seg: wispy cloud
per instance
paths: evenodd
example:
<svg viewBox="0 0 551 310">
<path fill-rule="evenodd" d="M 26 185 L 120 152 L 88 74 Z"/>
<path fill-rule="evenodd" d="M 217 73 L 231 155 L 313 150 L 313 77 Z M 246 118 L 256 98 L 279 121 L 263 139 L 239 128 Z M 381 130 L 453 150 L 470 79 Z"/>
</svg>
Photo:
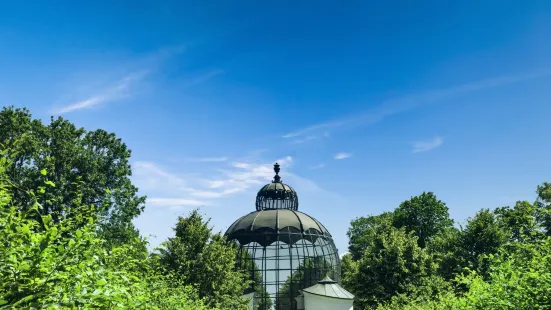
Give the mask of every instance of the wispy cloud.
<svg viewBox="0 0 551 310">
<path fill-rule="evenodd" d="M 239 192 L 240 192 L 246 189 L 246 187 L 242 186 L 233 186 L 235 187 L 225 189 L 220 191 L 204 190 L 198 190 L 193 188 L 189 188 L 185 190 L 187 192 L 191 195 L 199 198 L 214 199 L 218 198 Z"/>
<path fill-rule="evenodd" d="M 235 162 L 230 166 L 234 169 L 223 169 L 220 171 L 224 177 L 209 180 L 208 185 L 212 188 L 217 188 L 222 191 L 229 191 L 231 193 L 242 191 L 247 189 L 253 186 L 257 186 L 269 182 L 274 177 L 273 163 L 263 163 L 261 164 L 253 162 Z M 283 169 L 289 168 L 293 163 L 293 159 L 291 156 L 287 156 L 276 160 Z M 292 175 L 288 172 L 286 172 L 287 177 Z"/>
<path fill-rule="evenodd" d="M 224 70 L 218 69 L 213 69 L 215 70 L 208 71 L 201 74 L 195 76 L 184 81 L 184 83 L 183 87 L 188 87 L 197 84 L 202 83 L 215 77 L 224 73 Z"/>
<path fill-rule="evenodd" d="M 310 169 L 320 169 L 325 167 L 326 165 L 322 163 L 323 164 L 320 164 L 310 167 Z"/>
<path fill-rule="evenodd" d="M 80 110 L 97 107 L 131 97 L 143 89 L 144 83 L 156 73 L 161 70 L 168 60 L 185 51 L 185 46 L 181 45 L 178 46 L 166 47 L 150 53 L 136 57 L 130 57 L 127 59 L 118 59 L 116 65 L 111 65 L 106 68 L 88 68 L 83 71 L 95 71 L 93 79 L 89 77 L 85 78 L 79 72 L 75 72 L 76 78 L 71 76 L 70 90 L 65 94 L 63 99 L 50 111 L 54 114 L 64 114 Z M 195 77 L 194 84 L 202 81 L 205 77 Z"/>
<path fill-rule="evenodd" d="M 154 198 L 148 198 L 145 204 L 161 207 L 169 207 L 174 208 L 178 207 L 212 205 L 210 201 L 197 198 L 208 198 L 206 197 L 195 197 L 189 194 L 189 186 L 195 182 L 196 176 L 185 176 L 170 172 L 165 168 L 155 163 L 143 161 L 137 161 L 132 164 L 133 176 L 132 175 L 133 183 L 137 185 L 142 194 L 153 195 Z"/>
<path fill-rule="evenodd" d="M 442 145 L 444 141 L 442 137 L 438 136 L 430 140 L 422 141 L 418 141 L 413 144 L 413 148 L 412 152 L 415 153 L 424 152 L 432 150 Z"/>
<path fill-rule="evenodd" d="M 207 205 L 209 204 L 202 201 L 182 198 L 148 198 L 147 201 L 148 204 L 157 206 L 166 207 L 195 207 Z"/>
<path fill-rule="evenodd" d="M 205 158 L 191 158 L 187 159 L 188 161 L 201 162 L 224 162 L 228 160 L 230 158 L 226 157 L 207 157 Z"/>
<path fill-rule="evenodd" d="M 188 183 L 184 178 L 186 177 L 167 172 L 168 170 L 155 163 L 144 161 L 137 161 L 132 164 L 132 171 L 133 173 L 132 178 L 139 189 L 148 192 L 154 191 L 158 193 L 162 193 L 171 194 L 176 192 L 180 192 L 187 187 Z"/>
<path fill-rule="evenodd" d="M 314 135 L 310 135 L 300 139 L 296 139 L 290 142 L 292 144 L 302 144 L 310 141 L 315 140 L 326 138 L 327 138 L 330 136 L 328 132 L 324 132 L 323 134 Z"/>
<path fill-rule="evenodd" d="M 334 159 L 339 160 L 346 159 L 352 157 L 352 154 L 344 152 L 339 152 L 341 153 L 337 153 L 334 157 Z"/>
<path fill-rule="evenodd" d="M 183 176 L 172 172 L 154 163 L 142 161 L 133 163 L 133 180 L 140 190 L 149 195 L 153 194 L 155 198 L 148 199 L 147 203 L 152 205 L 169 207 L 182 206 L 203 206 L 213 205 L 214 200 L 248 190 L 252 187 L 256 188 L 269 182 L 274 177 L 273 163 L 241 162 L 233 162 L 223 169 L 219 169 L 217 174 L 212 176 L 196 175 Z M 295 175 L 286 170 L 285 176 L 309 190 L 319 189 L 314 182 Z M 291 167 L 293 162 L 292 157 L 287 156 L 277 160 L 284 170 Z"/>
<path fill-rule="evenodd" d="M 310 136 L 306 136 L 305 138 L 301 139 L 294 140 L 290 143 L 295 144 L 301 144 L 309 141 L 314 140 L 318 138 L 318 136 L 312 135 Z"/>
<path fill-rule="evenodd" d="M 339 128 L 369 125 L 380 121 L 389 116 L 396 114 L 405 112 L 422 106 L 435 103 L 451 97 L 472 92 L 511 84 L 523 81 L 551 75 L 551 71 L 548 70 L 524 74 L 508 75 L 482 80 L 442 89 L 432 90 L 421 93 L 409 95 L 384 101 L 374 108 L 357 114 L 351 117 L 334 120 L 314 125 L 285 134 L 281 137 L 287 139 L 293 138 L 315 136 L 322 132 L 326 132 Z M 298 142 L 305 139 L 297 139 Z"/>
<path fill-rule="evenodd" d="M 63 114 L 83 109 L 92 108 L 107 103 L 123 99 L 129 97 L 131 94 L 131 88 L 146 77 L 150 73 L 147 71 L 141 71 L 129 74 L 117 81 L 112 85 L 106 88 L 100 90 L 95 94 L 86 99 L 68 105 L 59 109 L 56 114 Z"/>
</svg>

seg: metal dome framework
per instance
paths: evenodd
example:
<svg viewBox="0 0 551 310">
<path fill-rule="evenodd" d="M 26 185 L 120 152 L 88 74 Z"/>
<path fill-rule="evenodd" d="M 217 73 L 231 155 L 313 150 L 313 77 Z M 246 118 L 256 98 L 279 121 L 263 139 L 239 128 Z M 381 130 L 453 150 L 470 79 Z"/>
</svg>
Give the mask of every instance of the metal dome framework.
<svg viewBox="0 0 551 310">
<path fill-rule="evenodd" d="M 225 234 L 228 239 L 235 242 L 239 245 L 239 251 L 237 259 L 237 268 L 247 272 L 253 283 L 251 289 L 255 291 L 255 297 L 258 310 L 293 310 L 297 309 L 296 297 L 300 295 L 300 290 L 314 285 L 324 278 L 328 276 L 340 283 L 340 263 L 337 250 L 330 233 L 320 222 L 305 213 L 298 211 L 298 197 L 295 191 L 289 186 L 281 182 L 279 175 L 279 166 L 276 162 L 274 169 L 276 174 L 272 183 L 265 186 L 258 192 L 256 202 L 256 210 L 240 218 L 231 225 Z"/>
<path fill-rule="evenodd" d="M 271 184 L 268 184 L 261 188 L 257 194 L 256 201 L 256 211 L 266 210 L 285 209 L 298 211 L 298 196 L 295 190 L 290 186 L 281 182 L 281 177 L 279 176 L 280 166 L 277 162 L 274 166 L 274 170 L 276 174 Z"/>
</svg>

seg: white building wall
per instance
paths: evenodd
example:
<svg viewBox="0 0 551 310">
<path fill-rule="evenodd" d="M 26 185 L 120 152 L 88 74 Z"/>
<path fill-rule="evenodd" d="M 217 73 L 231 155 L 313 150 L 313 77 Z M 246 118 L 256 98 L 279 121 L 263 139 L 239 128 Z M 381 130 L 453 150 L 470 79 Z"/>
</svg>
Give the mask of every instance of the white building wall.
<svg viewBox="0 0 551 310">
<path fill-rule="evenodd" d="M 322 296 L 311 294 L 307 292 L 303 292 L 304 296 L 304 300 L 305 310 L 353 310 L 353 300 L 339 299 Z"/>
<path fill-rule="evenodd" d="M 247 299 L 249 300 L 248 307 L 248 309 L 252 310 L 256 310 L 256 299 L 254 297 L 255 294 L 253 293 L 248 293 L 250 294 L 243 295 L 242 298 Z"/>
</svg>

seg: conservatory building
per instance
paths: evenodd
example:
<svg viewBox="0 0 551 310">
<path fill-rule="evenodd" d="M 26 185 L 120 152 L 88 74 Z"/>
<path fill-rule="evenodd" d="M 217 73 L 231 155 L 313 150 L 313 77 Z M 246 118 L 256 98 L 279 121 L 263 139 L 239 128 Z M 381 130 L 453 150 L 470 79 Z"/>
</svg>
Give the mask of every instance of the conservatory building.
<svg viewBox="0 0 551 310">
<path fill-rule="evenodd" d="M 279 172 L 281 167 L 276 163 L 274 167 L 275 175 L 273 181 L 260 189 L 256 198 L 256 210 L 239 218 L 230 226 L 225 234 L 228 240 L 236 242 L 239 246 L 237 266 L 249 275 L 252 285 L 244 293 L 244 297 L 250 298 L 250 308 L 254 310 L 347 310 L 352 309 L 352 301 L 354 296 L 338 285 L 341 280 L 339 256 L 331 235 L 327 229 L 316 219 L 298 210 L 299 203 L 296 191 L 290 186 L 282 182 Z"/>
</svg>

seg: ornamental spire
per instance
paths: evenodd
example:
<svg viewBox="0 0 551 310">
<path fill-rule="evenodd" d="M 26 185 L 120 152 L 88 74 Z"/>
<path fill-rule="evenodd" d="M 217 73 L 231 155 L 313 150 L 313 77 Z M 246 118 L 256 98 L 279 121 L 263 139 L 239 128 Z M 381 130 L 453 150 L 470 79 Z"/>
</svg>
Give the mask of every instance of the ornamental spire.
<svg viewBox="0 0 551 310">
<path fill-rule="evenodd" d="M 281 177 L 279 175 L 280 169 L 280 165 L 277 163 L 275 163 L 274 168 L 274 170 L 276 174 L 274 177 L 273 183 L 281 183 Z"/>
</svg>

